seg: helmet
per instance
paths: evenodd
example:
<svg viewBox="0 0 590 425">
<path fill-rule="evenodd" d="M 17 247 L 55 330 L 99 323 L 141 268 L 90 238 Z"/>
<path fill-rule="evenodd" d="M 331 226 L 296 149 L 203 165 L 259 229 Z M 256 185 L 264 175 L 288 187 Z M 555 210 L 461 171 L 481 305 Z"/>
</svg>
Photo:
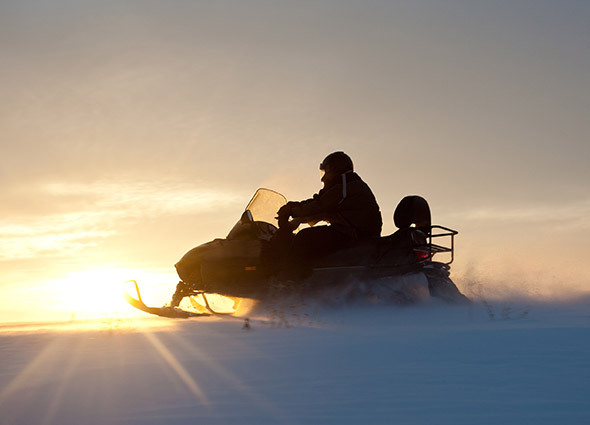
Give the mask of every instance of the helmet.
<svg viewBox="0 0 590 425">
<path fill-rule="evenodd" d="M 344 173 L 353 171 L 353 163 L 350 157 L 344 152 L 339 151 L 330 154 L 324 159 L 320 165 L 320 170 L 324 171 L 324 175 L 321 180 L 325 182 L 331 180 Z"/>
</svg>

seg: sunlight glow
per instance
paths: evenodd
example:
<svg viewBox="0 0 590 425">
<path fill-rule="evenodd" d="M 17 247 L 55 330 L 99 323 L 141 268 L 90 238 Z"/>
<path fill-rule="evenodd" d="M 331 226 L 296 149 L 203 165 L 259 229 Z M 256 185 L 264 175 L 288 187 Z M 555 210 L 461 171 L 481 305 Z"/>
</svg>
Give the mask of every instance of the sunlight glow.
<svg viewBox="0 0 590 425">
<path fill-rule="evenodd" d="M 213 293 L 205 295 L 210 307 L 216 312 L 225 314 L 237 312 L 240 308 L 240 313 L 244 313 L 241 308 L 242 299 L 235 299 L 218 294 Z M 194 307 L 197 307 L 195 303 L 202 307 L 206 307 L 206 303 L 201 294 L 190 298 L 185 298 L 181 304 L 182 308 L 187 301 Z"/>
<path fill-rule="evenodd" d="M 124 282 L 131 277 L 138 279 L 144 284 L 148 301 L 158 306 L 166 303 L 171 295 L 176 281 L 175 276 L 161 273 L 150 273 L 139 270 L 128 269 L 104 268 L 105 269 L 90 270 L 71 273 L 65 278 L 52 281 L 46 283 L 47 291 L 52 292 L 54 300 L 50 304 L 52 309 L 67 312 L 71 315 L 71 319 L 127 317 L 145 316 L 145 313 L 139 311 L 128 305 L 124 298 Z"/>
</svg>

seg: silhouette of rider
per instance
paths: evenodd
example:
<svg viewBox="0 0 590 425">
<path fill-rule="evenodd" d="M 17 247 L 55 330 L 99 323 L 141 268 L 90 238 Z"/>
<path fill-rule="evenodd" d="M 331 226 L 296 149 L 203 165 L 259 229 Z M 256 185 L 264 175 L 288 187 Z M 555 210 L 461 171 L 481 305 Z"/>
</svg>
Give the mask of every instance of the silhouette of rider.
<svg viewBox="0 0 590 425">
<path fill-rule="evenodd" d="M 288 279 L 296 279 L 305 277 L 311 272 L 311 267 L 323 258 L 340 249 L 347 248 L 365 239 L 381 236 L 382 220 L 380 209 L 370 188 L 355 172 L 351 158 L 343 152 L 338 151 L 330 154 L 321 162 L 323 188 L 311 198 L 298 202 L 289 202 L 278 211 L 279 230 L 276 235 L 278 239 L 289 240 L 287 249 L 283 248 L 283 261 L 282 268 Z M 302 223 L 309 223 L 312 227 L 302 229 L 294 237 L 290 234 Z M 312 226 L 321 220 L 330 225 Z"/>
</svg>

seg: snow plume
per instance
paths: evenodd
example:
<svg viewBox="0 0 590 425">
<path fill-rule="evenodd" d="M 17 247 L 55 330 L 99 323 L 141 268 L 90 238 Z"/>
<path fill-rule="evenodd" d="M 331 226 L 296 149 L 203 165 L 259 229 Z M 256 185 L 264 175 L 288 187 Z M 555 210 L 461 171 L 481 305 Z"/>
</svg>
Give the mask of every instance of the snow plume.
<svg viewBox="0 0 590 425">
<path fill-rule="evenodd" d="M 590 283 L 580 266 L 576 268 L 539 263 L 527 263 L 518 259 L 503 258 L 486 262 L 468 263 L 464 268 L 457 268 L 453 278 L 457 285 L 466 295 L 475 300 L 486 301 L 510 301 L 519 302 L 524 301 L 545 302 L 552 300 L 559 302 L 579 299 L 590 296 Z"/>
<path fill-rule="evenodd" d="M 508 206 L 481 206 L 454 212 L 445 219 L 452 223 L 458 222 L 459 235 L 456 241 L 456 260 L 453 264 L 453 275 L 458 285 L 469 295 L 483 299 L 566 299 L 586 295 L 590 289 L 590 280 L 585 265 L 586 242 L 590 225 L 590 200 L 583 199 L 564 201 L 555 206 L 544 203 L 515 204 Z"/>
</svg>

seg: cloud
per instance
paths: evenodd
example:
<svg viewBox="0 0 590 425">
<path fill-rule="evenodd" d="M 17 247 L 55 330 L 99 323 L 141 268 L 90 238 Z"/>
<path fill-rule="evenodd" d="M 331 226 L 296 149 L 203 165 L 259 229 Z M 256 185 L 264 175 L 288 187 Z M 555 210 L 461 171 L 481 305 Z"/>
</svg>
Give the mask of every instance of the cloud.
<svg viewBox="0 0 590 425">
<path fill-rule="evenodd" d="M 64 256 L 88 247 L 95 246 L 102 240 L 116 234 L 124 227 L 143 219 L 154 219 L 159 217 L 195 214 L 217 208 L 223 205 L 236 205 L 244 200 L 229 191 L 197 188 L 191 185 L 167 181 L 132 181 L 128 182 L 102 181 L 91 184 L 64 182 L 44 183 L 14 190 L 6 196 L 8 205 L 13 200 L 17 205 L 13 205 L 11 213 L 0 218 L 0 261 L 45 256 Z M 22 202 L 28 196 L 30 203 Z"/>
<path fill-rule="evenodd" d="M 531 224 L 548 223 L 558 224 L 564 227 L 577 226 L 590 227 L 590 200 L 582 200 L 560 205 L 533 205 L 512 207 L 483 207 L 454 213 L 453 215 L 471 221 L 492 221 L 508 223 L 527 223 Z"/>
<path fill-rule="evenodd" d="M 128 216 L 140 215 L 146 217 L 153 217 L 165 214 L 183 214 L 215 208 L 217 205 L 235 202 L 241 200 L 237 195 L 221 190 L 209 188 L 203 189 L 188 184 L 162 180 L 164 181 L 134 181 L 130 182 L 104 181 L 91 184 L 62 182 L 47 183 L 41 186 L 44 192 L 55 197 L 63 197 L 82 198 L 93 200 L 92 210 L 96 210 L 95 206 L 109 214 L 116 214 Z"/>
</svg>

